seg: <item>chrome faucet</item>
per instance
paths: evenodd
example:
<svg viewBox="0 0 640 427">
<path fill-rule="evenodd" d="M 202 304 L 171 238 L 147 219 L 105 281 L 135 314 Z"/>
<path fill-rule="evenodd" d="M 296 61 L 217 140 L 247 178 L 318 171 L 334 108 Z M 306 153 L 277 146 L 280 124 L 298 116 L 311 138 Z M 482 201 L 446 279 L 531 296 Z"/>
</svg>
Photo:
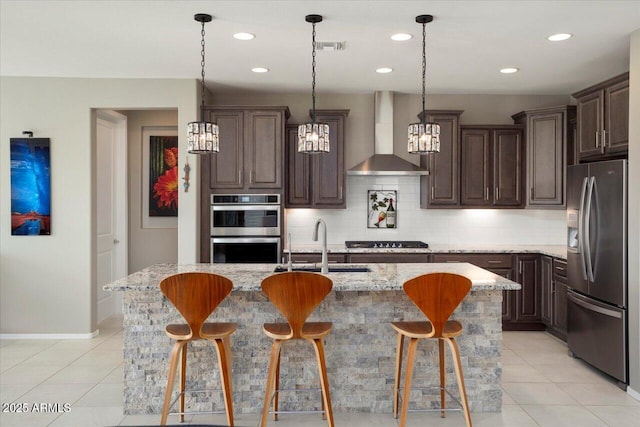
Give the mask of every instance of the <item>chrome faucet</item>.
<svg viewBox="0 0 640 427">
<path fill-rule="evenodd" d="M 321 274 L 328 274 L 328 268 L 327 245 L 327 227 L 325 222 L 320 218 L 316 221 L 312 238 L 313 241 L 318 241 L 318 230 L 321 223 L 323 225 L 322 246 L 322 257 Z"/>
</svg>

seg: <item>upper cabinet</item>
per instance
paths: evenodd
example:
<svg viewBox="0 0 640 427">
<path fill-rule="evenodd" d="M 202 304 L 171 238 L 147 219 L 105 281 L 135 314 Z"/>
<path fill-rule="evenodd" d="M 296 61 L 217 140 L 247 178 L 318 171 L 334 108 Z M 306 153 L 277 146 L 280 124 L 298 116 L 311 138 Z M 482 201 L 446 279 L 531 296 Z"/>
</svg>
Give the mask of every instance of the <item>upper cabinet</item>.
<svg viewBox="0 0 640 427">
<path fill-rule="evenodd" d="M 297 125 L 287 126 L 287 162 L 285 207 L 296 208 L 304 207 L 342 209 L 346 208 L 345 180 L 344 147 L 345 123 L 349 110 L 316 110 L 316 121 L 327 123 L 330 129 L 330 153 L 306 154 L 297 152 Z"/>
<path fill-rule="evenodd" d="M 526 125 L 526 206 L 544 208 L 562 208 L 566 205 L 565 190 L 566 165 L 573 163 L 573 153 L 575 142 L 575 126 L 576 108 L 572 106 L 560 106 L 533 110 L 523 111 L 513 116 L 515 123 Z"/>
<path fill-rule="evenodd" d="M 273 192 L 282 192 L 284 180 L 284 148 L 285 126 L 289 113 L 288 107 L 246 107 L 208 106 L 205 110 L 209 120 L 219 126 L 220 152 L 210 156 L 202 162 L 202 178 L 203 194 L 213 190 L 223 193 L 242 191 L 255 192 L 266 190 Z"/>
<path fill-rule="evenodd" d="M 629 73 L 625 73 L 611 79 L 573 94 L 577 101 L 577 130 L 578 156 L 580 161 L 598 160 L 610 157 L 618 157 L 626 155 L 628 151 L 629 103 Z"/>
<path fill-rule="evenodd" d="M 523 126 L 461 126 L 460 150 L 461 156 L 461 192 L 460 203 L 462 207 L 490 207 L 494 208 L 505 207 L 513 208 L 523 206 L 523 181 L 522 177 L 523 153 Z"/>
<path fill-rule="evenodd" d="M 420 167 L 429 171 L 429 176 L 421 176 L 420 183 L 420 202 L 421 208 L 452 208 L 460 205 L 460 157 L 459 150 L 460 120 L 461 110 L 441 110 L 437 111 L 427 110 L 418 116 L 421 121 L 425 113 L 427 122 L 435 122 L 439 124 L 441 129 L 440 142 L 440 152 L 421 156 Z"/>
</svg>

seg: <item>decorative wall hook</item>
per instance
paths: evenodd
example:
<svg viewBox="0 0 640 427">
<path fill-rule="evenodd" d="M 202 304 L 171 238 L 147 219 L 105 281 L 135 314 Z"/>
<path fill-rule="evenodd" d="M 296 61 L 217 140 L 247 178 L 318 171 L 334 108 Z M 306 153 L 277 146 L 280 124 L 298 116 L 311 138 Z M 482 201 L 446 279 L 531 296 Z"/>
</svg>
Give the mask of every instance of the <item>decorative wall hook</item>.
<svg viewBox="0 0 640 427">
<path fill-rule="evenodd" d="M 187 157 L 185 165 L 183 169 L 184 173 L 185 173 L 183 178 L 184 182 L 183 184 L 185 193 L 189 191 L 188 190 L 190 185 L 189 181 L 190 177 L 189 175 L 190 173 L 190 166 L 188 162 L 188 157 Z"/>
</svg>

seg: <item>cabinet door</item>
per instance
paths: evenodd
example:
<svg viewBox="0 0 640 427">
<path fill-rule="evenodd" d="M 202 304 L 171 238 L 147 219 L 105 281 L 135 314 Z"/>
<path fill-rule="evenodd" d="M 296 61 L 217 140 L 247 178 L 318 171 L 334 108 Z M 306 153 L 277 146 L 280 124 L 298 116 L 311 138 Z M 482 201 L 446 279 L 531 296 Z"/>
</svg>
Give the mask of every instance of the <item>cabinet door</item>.
<svg viewBox="0 0 640 427">
<path fill-rule="evenodd" d="M 540 259 L 538 255 L 518 255 L 516 264 L 517 268 L 517 281 L 522 285 L 522 289 L 516 292 L 515 320 L 518 322 L 540 322 L 541 318 L 540 271 Z"/>
<path fill-rule="evenodd" d="M 249 174 L 246 178 L 250 189 L 277 189 L 282 188 L 283 176 L 283 113 L 276 111 L 263 111 L 258 110 L 246 112 L 246 136 L 245 145 Z"/>
<path fill-rule="evenodd" d="M 460 202 L 459 157 L 459 112 L 454 114 L 427 114 L 427 121 L 436 122 L 441 126 L 440 145 L 440 152 L 420 157 L 420 167 L 429 170 L 429 175 L 421 177 L 421 208 L 436 207 L 445 207 L 458 206 Z"/>
<path fill-rule="evenodd" d="M 605 93 L 605 118 L 604 129 L 606 133 L 604 137 L 604 142 L 606 145 L 606 153 L 611 154 L 624 153 L 628 151 L 629 109 L 629 80 L 624 81 L 606 88 Z"/>
<path fill-rule="evenodd" d="M 603 125 L 604 91 L 598 91 L 591 94 L 583 96 L 577 100 L 577 124 L 578 154 L 581 159 L 601 155 L 601 132 Z"/>
<path fill-rule="evenodd" d="M 546 256 L 542 256 L 541 261 L 541 297 L 542 301 L 541 314 L 541 319 L 544 324 L 548 326 L 553 326 L 553 290 L 554 286 L 553 281 L 553 276 L 552 261 L 551 257 Z"/>
<path fill-rule="evenodd" d="M 522 131 L 518 129 L 509 130 L 503 129 L 493 130 L 493 188 L 488 193 L 493 192 L 494 205 L 499 206 L 521 206 L 523 201 L 522 192 L 522 173 L 523 151 Z"/>
<path fill-rule="evenodd" d="M 465 206 L 488 206 L 491 204 L 490 183 L 491 176 L 490 145 L 490 134 L 489 130 L 483 129 L 462 129 L 461 134 L 461 204 Z"/>
<path fill-rule="evenodd" d="M 298 152 L 297 146 L 298 138 L 298 125 L 287 126 L 287 163 L 286 198 L 285 207 L 309 207 L 311 203 L 310 194 L 310 159 L 308 154 Z"/>
<path fill-rule="evenodd" d="M 568 288 L 566 284 L 559 280 L 555 280 L 555 284 L 554 303 L 553 324 L 556 329 L 562 336 L 566 337 L 567 331 L 567 304 L 568 306 L 567 294 Z"/>
<path fill-rule="evenodd" d="M 529 116 L 527 126 L 527 163 L 528 189 L 527 206 L 563 205 L 564 201 L 563 195 L 564 189 L 564 163 L 563 130 L 564 116 L 562 112 Z"/>
<path fill-rule="evenodd" d="M 244 151 L 243 143 L 244 139 L 244 111 L 209 111 L 209 120 L 219 125 L 220 150 L 217 154 L 208 156 L 209 165 L 209 188 L 214 189 L 242 189 L 244 185 L 243 171 Z"/>
<path fill-rule="evenodd" d="M 330 129 L 330 152 L 320 154 L 312 155 L 312 167 L 313 187 L 312 196 L 313 204 L 319 208 L 346 208 L 344 189 L 345 181 L 344 154 L 344 125 L 346 114 L 317 114 L 316 118 L 318 122 L 323 122 L 328 124 Z"/>
</svg>

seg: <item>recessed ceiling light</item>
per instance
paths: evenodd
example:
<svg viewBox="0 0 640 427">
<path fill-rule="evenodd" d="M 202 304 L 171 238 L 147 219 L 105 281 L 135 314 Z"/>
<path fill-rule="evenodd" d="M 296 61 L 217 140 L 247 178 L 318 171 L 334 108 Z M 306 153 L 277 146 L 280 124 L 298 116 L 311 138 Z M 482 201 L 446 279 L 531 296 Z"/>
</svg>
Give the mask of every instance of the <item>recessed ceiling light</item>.
<svg viewBox="0 0 640 427">
<path fill-rule="evenodd" d="M 382 74 L 390 73 L 394 70 L 392 68 L 384 67 L 376 69 L 376 72 Z"/>
<path fill-rule="evenodd" d="M 554 34 L 548 37 L 548 40 L 553 41 L 563 41 L 568 39 L 572 37 L 572 34 L 566 33 L 557 33 L 559 34 Z"/>
<path fill-rule="evenodd" d="M 390 38 L 395 41 L 405 41 L 409 40 L 413 37 L 411 34 L 403 33 L 399 33 L 397 34 L 393 34 Z"/>
<path fill-rule="evenodd" d="M 515 73 L 519 71 L 519 69 L 514 67 L 508 67 L 500 69 L 500 73 L 507 74 Z"/>
<path fill-rule="evenodd" d="M 251 71 L 255 73 L 265 73 L 269 71 L 269 69 L 268 68 L 260 67 L 256 67 L 251 69 Z"/>
<path fill-rule="evenodd" d="M 242 32 L 238 32 L 240 33 L 236 33 L 232 36 L 236 39 L 245 41 L 254 39 L 255 37 L 255 35 L 250 33 Z"/>
</svg>

